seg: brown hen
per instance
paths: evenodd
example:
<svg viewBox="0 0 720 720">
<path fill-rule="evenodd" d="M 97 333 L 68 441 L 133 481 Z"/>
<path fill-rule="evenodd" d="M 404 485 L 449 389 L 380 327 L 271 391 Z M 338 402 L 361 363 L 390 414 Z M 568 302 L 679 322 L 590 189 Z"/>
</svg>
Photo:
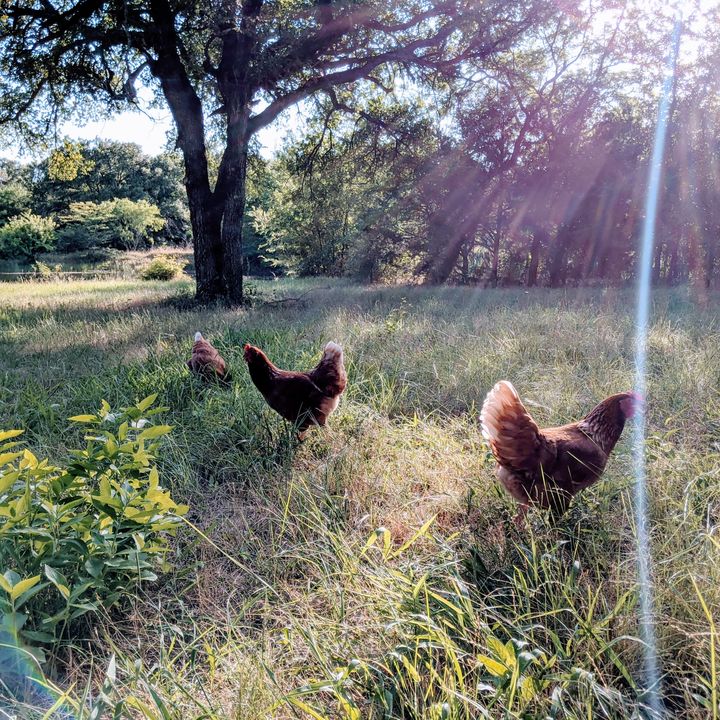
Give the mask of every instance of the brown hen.
<svg viewBox="0 0 720 720">
<path fill-rule="evenodd" d="M 336 408 L 347 383 L 347 378 L 343 361 L 343 350 L 337 343 L 329 342 L 318 365 L 310 372 L 285 371 L 275 366 L 259 348 L 246 344 L 244 348 L 244 354 L 252 381 L 270 406 L 285 419 L 297 426 L 300 439 L 304 439 L 308 427 L 313 424 L 324 426 L 328 417 Z"/>
<path fill-rule="evenodd" d="M 227 384 L 232 380 L 231 375 L 227 368 L 225 361 L 216 349 L 208 341 L 204 339 L 201 333 L 197 332 L 194 338 L 194 343 L 192 348 L 191 359 L 186 363 L 192 373 L 206 380 L 218 380 Z"/>
<path fill-rule="evenodd" d="M 559 427 L 540 429 L 522 403 L 513 385 L 507 381 L 500 381 L 487 395 L 481 413 L 482 433 L 487 440 L 498 463 L 497 476 L 500 482 L 520 505 L 516 521 L 521 524 L 530 504 L 552 510 L 556 516 L 562 515 L 567 509 L 573 496 L 597 481 L 603 472 L 609 456 L 622 433 L 626 420 L 632 417 L 642 401 L 636 393 L 626 392 L 613 395 L 605 399 L 580 421 Z"/>
</svg>

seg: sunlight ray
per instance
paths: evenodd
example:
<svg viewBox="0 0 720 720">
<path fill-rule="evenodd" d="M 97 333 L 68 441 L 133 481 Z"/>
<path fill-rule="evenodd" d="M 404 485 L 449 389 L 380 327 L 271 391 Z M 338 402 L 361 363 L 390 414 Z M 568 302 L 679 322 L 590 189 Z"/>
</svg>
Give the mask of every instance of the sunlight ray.
<svg viewBox="0 0 720 720">
<path fill-rule="evenodd" d="M 644 222 L 641 239 L 641 250 L 638 280 L 636 326 L 636 358 L 635 389 L 642 397 L 646 398 L 647 344 L 650 304 L 652 260 L 661 176 L 667 127 L 681 33 L 681 22 L 679 18 L 675 23 L 660 100 L 652 154 L 649 170 Z M 644 663 L 647 685 L 646 702 L 656 715 L 662 715 L 661 684 L 654 624 L 654 608 L 651 575 L 651 551 L 649 538 L 646 487 L 645 443 L 646 431 L 646 414 L 644 406 L 637 414 L 634 429 L 635 503 L 637 530 L 637 552 L 640 605 L 640 633 L 644 646 Z"/>
</svg>

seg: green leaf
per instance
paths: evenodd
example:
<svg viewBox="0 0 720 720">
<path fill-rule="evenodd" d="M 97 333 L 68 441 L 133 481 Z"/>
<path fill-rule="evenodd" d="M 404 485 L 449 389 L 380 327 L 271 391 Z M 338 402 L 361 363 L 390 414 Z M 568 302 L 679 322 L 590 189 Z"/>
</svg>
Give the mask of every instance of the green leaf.
<svg viewBox="0 0 720 720">
<path fill-rule="evenodd" d="M 149 408 L 154 403 L 158 396 L 158 394 L 156 393 L 148 396 L 141 401 L 136 404 L 136 408 L 140 411 L 143 412 Z"/>
<path fill-rule="evenodd" d="M 20 471 L 15 471 L 4 474 L 0 474 L 0 494 L 3 493 L 14 484 L 14 483 L 20 476 Z"/>
<path fill-rule="evenodd" d="M 81 414 L 69 418 L 70 421 L 80 423 L 99 423 L 100 419 L 95 415 Z"/>
<path fill-rule="evenodd" d="M 153 439 L 159 437 L 168 433 L 172 430 L 172 427 L 168 425 L 158 425 L 149 428 L 140 433 L 137 440 L 142 440 Z"/>
<path fill-rule="evenodd" d="M 18 452 L 9 452 L 0 454 L 0 466 L 5 465 L 11 462 L 24 454 L 24 451 Z"/>
<path fill-rule="evenodd" d="M 11 587 L 13 586 L 21 580 L 21 576 L 16 572 L 10 569 L 8 569 L 4 574 L 5 580 L 9 583 Z"/>
<path fill-rule="evenodd" d="M 46 632 L 36 631 L 23 631 L 22 634 L 23 637 L 34 642 L 49 643 L 53 642 L 55 638 L 52 634 Z"/>
<path fill-rule="evenodd" d="M 485 655 L 478 655 L 477 658 L 478 662 L 482 664 L 488 671 L 492 675 L 496 677 L 501 677 L 508 673 L 509 669 L 501 663 Z"/>
<path fill-rule="evenodd" d="M 47 587 L 48 583 L 47 582 L 43 582 L 35 585 L 21 595 L 20 596 L 15 603 L 15 609 L 17 610 L 21 608 L 24 604 L 30 600 L 39 592 L 46 587 Z"/>
<path fill-rule="evenodd" d="M 90 557 L 85 563 L 84 567 L 92 577 L 97 579 L 101 575 L 104 565 L 103 560 L 97 557 Z"/>
<path fill-rule="evenodd" d="M 47 565 L 44 566 L 45 576 L 51 581 L 66 600 L 69 598 L 70 594 L 69 583 L 62 573 Z"/>
<path fill-rule="evenodd" d="M 22 580 L 13 586 L 10 592 L 11 599 L 13 602 L 21 595 L 25 592 L 30 589 L 40 581 L 41 577 L 40 574 L 32 577 Z"/>
<path fill-rule="evenodd" d="M 0 431 L 0 443 L 8 439 L 14 438 L 24 433 L 24 430 L 19 430 L 15 429 L 15 430 Z"/>
<path fill-rule="evenodd" d="M 109 403 L 107 403 L 107 401 L 103 399 L 101 402 L 101 408 L 99 412 L 99 416 L 104 419 L 106 418 L 111 409 Z"/>
<path fill-rule="evenodd" d="M 515 663 L 515 654 L 511 643 L 504 644 L 497 638 L 493 636 L 487 637 L 487 645 L 507 667 L 512 667 Z"/>
</svg>

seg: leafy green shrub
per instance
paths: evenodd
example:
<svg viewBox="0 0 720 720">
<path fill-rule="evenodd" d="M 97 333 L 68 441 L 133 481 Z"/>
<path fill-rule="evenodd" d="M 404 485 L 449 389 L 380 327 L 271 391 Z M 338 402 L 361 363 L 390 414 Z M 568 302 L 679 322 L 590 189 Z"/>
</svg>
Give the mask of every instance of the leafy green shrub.
<svg viewBox="0 0 720 720">
<path fill-rule="evenodd" d="M 71 203 L 68 212 L 60 218 L 59 247 L 66 251 L 82 250 L 93 247 L 111 247 L 124 250 L 136 250 L 150 243 L 152 239 L 152 234 L 162 229 L 165 223 L 157 206 L 145 200 L 134 201 L 124 198 L 117 198 L 98 203 L 92 202 L 83 202 Z"/>
<path fill-rule="evenodd" d="M 30 191 L 19 182 L 4 182 L 0 184 L 0 223 L 5 223 L 11 218 L 16 216 L 29 209 L 31 197 Z"/>
<path fill-rule="evenodd" d="M 41 217 L 30 212 L 26 212 L 13 218 L 6 224 L 0 227 L 0 257 L 32 260 L 37 253 L 52 250 L 55 246 L 56 237 L 54 221 L 50 218 Z"/>
<path fill-rule="evenodd" d="M 182 273 L 183 267 L 178 263 L 170 258 L 164 258 L 160 257 L 155 259 L 151 262 L 141 271 L 140 275 L 143 280 L 160 280 L 165 281 L 173 279 Z"/>
<path fill-rule="evenodd" d="M 164 409 L 152 409 L 156 395 L 113 414 L 105 401 L 97 415 L 81 415 L 70 419 L 87 427 L 86 448 L 71 452 L 72 460 L 63 466 L 52 466 L 47 459 L 41 460 L 16 440 L 22 430 L 0 432 L 0 666 L 20 677 L 23 653 L 30 653 L 43 662 L 43 646 L 52 647 L 69 636 L 70 628 L 84 618 L 114 605 L 124 596 L 134 594 L 141 583 L 156 580 L 155 569 L 164 568 L 169 536 L 175 533 L 188 507 L 175 504 L 169 493 L 161 488 L 155 460 L 159 439 L 170 431 L 170 426 L 150 424 L 148 419 Z"/>
</svg>

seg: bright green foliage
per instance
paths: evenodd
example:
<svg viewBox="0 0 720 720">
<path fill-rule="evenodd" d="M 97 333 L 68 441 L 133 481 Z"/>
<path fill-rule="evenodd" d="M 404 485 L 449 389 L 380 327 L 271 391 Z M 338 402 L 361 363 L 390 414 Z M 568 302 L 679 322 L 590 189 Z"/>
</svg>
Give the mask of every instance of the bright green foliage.
<svg viewBox="0 0 720 720">
<path fill-rule="evenodd" d="M 21 184 L 14 181 L 9 183 L 0 183 L 0 224 L 20 214 L 28 209 L 30 200 L 30 192 Z"/>
<path fill-rule="evenodd" d="M 91 170 L 94 164 L 83 156 L 82 147 L 80 143 L 65 140 L 63 146 L 52 152 L 48 161 L 48 172 L 51 179 L 62 181 L 71 181 Z"/>
<path fill-rule="evenodd" d="M 32 182 L 33 209 L 41 214 L 66 213 L 72 203 L 83 202 L 99 203 L 117 198 L 126 198 L 134 201 L 145 200 L 157 206 L 166 222 L 161 234 L 163 239 L 174 242 L 187 242 L 190 237 L 189 214 L 183 181 L 183 169 L 181 159 L 177 153 L 167 152 L 151 157 L 144 154 L 137 144 L 103 140 L 94 142 L 81 142 L 79 148 L 88 165 L 73 179 L 57 178 L 52 166 L 53 155 L 39 164 Z"/>
<path fill-rule="evenodd" d="M 182 273 L 183 269 L 181 265 L 170 258 L 158 257 L 147 265 L 141 272 L 142 279 L 147 280 L 158 280 L 165 281 L 173 279 Z"/>
<path fill-rule="evenodd" d="M 93 247 L 111 247 L 119 249 L 134 250 L 152 242 L 152 234 L 162 229 L 165 223 L 157 207 L 145 200 L 133 201 L 122 197 L 98 203 L 90 202 L 71 203 L 69 212 L 60 218 L 62 225 L 59 236 L 60 246 L 66 250 L 78 250 Z"/>
<path fill-rule="evenodd" d="M 39 252 L 54 250 L 56 237 L 54 221 L 50 218 L 41 217 L 30 212 L 25 212 L 11 219 L 7 224 L 0 226 L 0 257 L 9 258 L 19 258 L 30 260 Z"/>
<path fill-rule="evenodd" d="M 414 274 L 427 242 L 427 218 L 436 190 L 426 184 L 427 162 L 433 155 L 437 141 L 419 101 L 401 102 L 367 96 L 354 98 L 368 107 L 367 115 L 382 118 L 383 126 L 393 130 L 388 134 L 370 121 L 345 122 L 342 117 L 326 118 L 330 108 L 321 108 L 320 117 L 313 119 L 309 136 L 290 145 L 271 162 L 261 176 L 264 191 L 249 210 L 256 232 L 264 238 L 261 247 L 266 261 L 281 270 L 304 276 L 321 275 L 350 275 L 363 280 L 395 279 Z"/>
<path fill-rule="evenodd" d="M 20 430 L 0 432 L 0 643 L 9 646 L 0 651 L 0 665 L 8 669 L 22 661 L 23 653 L 12 648 L 24 648 L 43 661 L 42 645 L 57 649 L 57 643 L 67 637 L 74 624 L 116 604 L 123 596 L 136 593 L 142 583 L 156 580 L 155 570 L 165 567 L 169 536 L 175 533 L 188 507 L 176 504 L 160 484 L 155 458 L 160 439 L 172 429 L 166 425 L 151 425 L 149 420 L 165 408 L 154 408 L 155 394 L 130 407 L 113 414 L 105 401 L 97 414 L 73 416 L 72 421 L 86 427 L 86 447 L 70 453 L 72 460 L 61 466 L 54 466 L 46 459 L 39 459 L 19 442 Z"/>
</svg>

